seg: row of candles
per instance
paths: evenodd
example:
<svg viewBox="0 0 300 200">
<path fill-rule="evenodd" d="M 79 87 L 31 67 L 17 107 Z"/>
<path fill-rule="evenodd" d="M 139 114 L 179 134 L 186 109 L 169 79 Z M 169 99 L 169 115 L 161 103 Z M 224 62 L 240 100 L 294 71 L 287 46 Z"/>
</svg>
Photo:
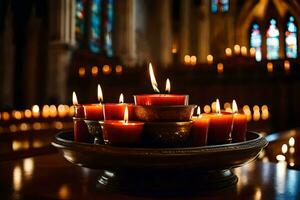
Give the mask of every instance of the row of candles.
<svg viewBox="0 0 300 200">
<path fill-rule="evenodd" d="M 90 74 L 94 77 L 98 76 L 100 69 L 102 69 L 102 73 L 105 75 L 108 75 L 112 73 L 112 67 L 108 65 L 103 65 L 102 68 L 97 66 L 92 66 L 90 69 Z M 87 75 L 86 69 L 85 67 L 81 67 L 78 69 L 78 73 L 79 77 L 83 77 Z M 115 73 L 118 75 L 122 74 L 123 73 L 123 69 L 122 65 L 116 65 L 114 69 Z"/>
<path fill-rule="evenodd" d="M 29 119 L 42 118 L 57 118 L 74 117 L 74 106 L 72 105 L 70 106 L 61 104 L 57 106 L 53 105 L 45 105 L 41 106 L 35 105 L 30 109 L 22 110 L 14 110 L 11 112 L 7 112 L 7 111 L 0 113 L 0 120 L 4 121 L 8 121 L 12 119 L 17 120 Z M 264 120 L 268 120 L 270 115 L 268 105 L 262 105 L 260 108 L 257 104 L 253 106 L 253 113 L 249 105 L 244 105 L 242 110 L 247 117 L 248 121 L 252 120 L 257 121 L 261 119 Z M 215 112 L 216 106 L 216 102 L 215 101 L 210 104 L 204 105 L 203 108 L 204 113 L 208 113 Z M 226 112 L 232 112 L 231 103 L 225 102 L 223 107 Z"/>
<path fill-rule="evenodd" d="M 105 142 L 111 144 L 137 143 L 138 138 L 141 138 L 142 128 L 144 124 L 143 120 L 132 122 L 130 122 L 130 117 L 134 118 L 137 113 L 133 110 L 138 106 L 172 106 L 188 106 L 188 95 L 160 94 L 138 95 L 134 95 L 135 105 L 131 104 L 125 104 L 122 93 L 120 96 L 120 104 L 112 103 L 102 104 L 103 96 L 101 88 L 99 84 L 97 90 L 99 103 L 95 104 L 78 104 L 77 98 L 75 92 L 73 92 L 73 102 L 75 107 L 74 134 L 75 141 L 84 141 L 87 134 L 83 134 L 83 119 L 103 121 L 104 119 L 103 130 L 103 137 Z M 244 114 L 238 113 L 238 108 L 236 103 L 234 100 L 232 106 L 232 112 L 221 112 L 219 100 L 217 99 L 215 104 L 217 112 L 208 114 L 200 114 L 200 106 L 197 110 L 197 116 L 193 118 L 193 124 L 192 131 L 194 140 L 199 145 L 206 145 L 207 139 L 210 144 L 215 144 L 228 143 L 233 137 L 233 141 L 244 141 L 246 132 L 247 120 L 247 116 Z M 160 93 L 154 74 L 151 62 L 149 65 L 149 72 L 152 86 L 155 92 Z M 170 82 L 167 78 L 166 85 L 166 92 L 170 94 Z M 146 111 L 145 115 L 149 115 Z M 209 135 L 207 133 L 209 129 Z"/>
</svg>

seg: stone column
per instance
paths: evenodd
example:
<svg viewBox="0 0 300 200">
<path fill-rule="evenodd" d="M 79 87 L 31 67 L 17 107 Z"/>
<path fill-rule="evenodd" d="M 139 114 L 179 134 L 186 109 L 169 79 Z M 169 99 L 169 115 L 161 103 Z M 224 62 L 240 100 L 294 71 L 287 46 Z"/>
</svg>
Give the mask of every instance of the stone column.
<svg viewBox="0 0 300 200">
<path fill-rule="evenodd" d="M 190 54 L 189 35 L 190 37 L 190 19 L 191 5 L 192 1 L 190 0 L 182 0 L 181 2 L 180 0 L 181 6 L 180 27 L 179 51 L 180 61 L 184 62 L 184 57 L 186 54 Z"/>
<path fill-rule="evenodd" d="M 198 13 L 199 17 L 197 19 L 197 33 L 198 37 L 197 50 L 197 54 L 198 62 L 206 62 L 207 55 L 210 54 L 210 16 L 209 18 L 210 10 L 210 1 L 208 0 L 203 0 L 199 8 L 199 12 Z"/>
<path fill-rule="evenodd" d="M 47 82 L 46 94 L 48 99 L 54 99 L 59 103 L 65 103 L 71 94 L 67 94 L 68 90 L 69 65 L 71 57 L 71 51 L 74 46 L 75 42 L 75 0 L 53 0 L 49 2 L 49 17 L 50 21 L 49 23 L 50 27 L 49 32 L 50 32 L 49 51 L 48 55 L 49 59 L 48 61 Z"/>
<path fill-rule="evenodd" d="M 114 33 L 114 49 L 115 55 L 121 59 L 121 62 L 127 66 L 134 66 L 136 63 L 136 34 L 135 30 L 136 24 L 135 18 L 136 12 L 136 5 L 138 0 L 123 0 L 117 2 L 115 6 L 115 10 Z"/>
<path fill-rule="evenodd" d="M 170 66 L 172 62 L 172 40 L 171 21 L 171 0 L 162 0 L 164 1 L 159 1 L 159 13 L 157 13 L 161 16 L 157 19 L 160 20 L 160 28 L 159 26 L 160 32 L 159 40 L 160 46 L 160 56 L 159 60 L 163 67 L 164 66 Z"/>
</svg>

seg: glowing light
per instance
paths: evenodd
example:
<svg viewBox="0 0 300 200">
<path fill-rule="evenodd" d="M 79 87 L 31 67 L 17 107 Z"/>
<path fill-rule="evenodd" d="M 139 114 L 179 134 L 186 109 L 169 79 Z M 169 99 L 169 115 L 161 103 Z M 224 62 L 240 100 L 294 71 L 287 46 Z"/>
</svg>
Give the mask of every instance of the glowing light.
<svg viewBox="0 0 300 200">
<path fill-rule="evenodd" d="M 72 95 L 72 99 L 73 105 L 78 105 L 78 102 L 77 97 L 75 91 L 73 91 Z"/>
<path fill-rule="evenodd" d="M 201 111 L 200 106 L 197 106 L 197 117 L 200 117 L 201 113 Z"/>
<path fill-rule="evenodd" d="M 128 108 L 126 105 L 124 113 L 124 123 L 128 123 Z"/>
<path fill-rule="evenodd" d="M 32 125 L 34 130 L 39 130 L 43 127 L 42 126 L 40 122 L 34 122 L 36 123 L 32 123 L 34 124 Z"/>
<path fill-rule="evenodd" d="M 241 49 L 241 55 L 243 56 L 247 56 L 247 48 L 244 46 L 242 46 Z"/>
<path fill-rule="evenodd" d="M 292 168 L 293 166 L 294 168 L 295 164 L 294 162 L 290 162 L 289 164 Z"/>
<path fill-rule="evenodd" d="M 170 81 L 168 77 L 166 81 L 166 86 L 165 91 L 166 93 L 170 93 L 171 87 Z"/>
<path fill-rule="evenodd" d="M 288 149 L 288 146 L 285 144 L 283 144 L 281 148 L 281 150 L 283 154 L 287 153 Z"/>
<path fill-rule="evenodd" d="M 221 113 L 220 104 L 219 99 L 216 99 L 216 113 L 219 114 Z"/>
<path fill-rule="evenodd" d="M 276 156 L 277 161 L 282 162 L 286 160 L 284 159 L 286 159 L 284 155 L 283 155 L 280 154 Z"/>
<path fill-rule="evenodd" d="M 30 129 L 30 126 L 26 123 L 21 123 L 19 127 L 20 130 L 22 131 L 26 131 Z"/>
<path fill-rule="evenodd" d="M 255 57 L 256 53 L 256 51 L 254 47 L 250 48 L 249 52 L 251 57 Z"/>
<path fill-rule="evenodd" d="M 227 57 L 231 57 L 232 56 L 232 52 L 231 48 L 226 48 L 225 51 L 225 53 Z"/>
<path fill-rule="evenodd" d="M 236 45 L 238 44 L 234 45 L 234 53 L 237 55 L 239 55 L 241 51 L 240 45 Z"/>
<path fill-rule="evenodd" d="M 20 190 L 22 187 L 22 171 L 20 167 L 21 166 L 15 166 L 13 172 L 13 189 L 16 191 L 20 191 Z"/>
<path fill-rule="evenodd" d="M 285 60 L 284 63 L 284 69 L 286 72 L 290 72 L 290 62 L 287 60 Z"/>
<path fill-rule="evenodd" d="M 233 100 L 232 105 L 232 109 L 233 113 L 237 113 L 238 112 L 238 108 L 237 104 L 235 100 Z"/>
<path fill-rule="evenodd" d="M 24 150 L 29 149 L 29 142 L 28 140 L 22 141 L 13 140 L 12 145 L 12 147 L 13 151 Z"/>
<path fill-rule="evenodd" d="M 225 102 L 224 105 L 224 109 L 229 108 L 231 108 L 231 104 L 229 102 Z"/>
<path fill-rule="evenodd" d="M 270 73 L 274 72 L 273 71 L 273 63 L 269 62 L 267 64 L 267 71 Z"/>
<path fill-rule="evenodd" d="M 50 115 L 50 109 L 49 105 L 44 105 L 42 109 L 42 117 L 44 118 L 48 118 Z"/>
<path fill-rule="evenodd" d="M 205 105 L 203 109 L 205 113 L 210 113 L 211 111 L 211 107 L 209 105 Z"/>
<path fill-rule="evenodd" d="M 191 65 L 196 65 L 197 61 L 197 57 L 195 56 L 191 56 L 190 59 Z"/>
<path fill-rule="evenodd" d="M 59 188 L 58 195 L 60 199 L 70 199 L 71 196 L 70 193 L 71 195 L 70 188 L 66 185 L 65 184 L 63 185 Z"/>
<path fill-rule="evenodd" d="M 110 74 L 112 70 L 110 66 L 108 65 L 104 65 L 102 69 L 103 73 L 106 75 Z"/>
<path fill-rule="evenodd" d="M 190 64 L 191 62 L 191 57 L 189 55 L 185 55 L 184 58 L 184 63 L 186 64 Z"/>
<path fill-rule="evenodd" d="M 294 147 L 290 147 L 289 149 L 289 153 L 292 154 L 296 153 L 295 152 L 295 148 Z"/>
<path fill-rule="evenodd" d="M 254 121 L 258 121 L 260 118 L 260 112 L 256 110 L 253 112 L 253 119 Z"/>
<path fill-rule="evenodd" d="M 67 114 L 71 117 L 73 117 L 75 113 L 75 109 L 73 105 L 71 106 L 70 106 L 69 110 L 69 114 Z"/>
<path fill-rule="evenodd" d="M 294 137 L 291 137 L 289 140 L 289 146 L 294 146 L 295 145 L 295 141 Z"/>
<path fill-rule="evenodd" d="M 157 84 L 153 69 L 152 65 L 153 64 L 149 63 L 149 72 L 151 81 L 152 87 L 153 88 L 155 92 L 160 93 L 159 89 L 158 88 L 158 84 Z"/>
<path fill-rule="evenodd" d="M 123 71 L 123 67 L 121 65 L 117 65 L 115 68 L 116 75 L 117 74 L 121 74 Z"/>
<path fill-rule="evenodd" d="M 19 111 L 14 111 L 13 114 L 14 118 L 18 120 L 22 119 L 23 115 L 23 113 Z"/>
<path fill-rule="evenodd" d="M 217 66 L 217 70 L 218 74 L 222 74 L 224 70 L 224 65 L 222 63 L 218 63 Z"/>
<path fill-rule="evenodd" d="M 38 105 L 34 105 L 32 108 L 32 114 L 34 118 L 38 118 L 40 115 L 40 111 L 39 113 L 40 110 Z"/>
<path fill-rule="evenodd" d="M 63 123 L 58 121 L 59 122 L 54 122 L 54 127 L 59 130 L 62 129 L 63 129 Z"/>
<path fill-rule="evenodd" d="M 213 64 L 213 59 L 214 59 L 212 55 L 208 55 L 207 58 L 208 65 L 209 64 Z"/>
<path fill-rule="evenodd" d="M 24 116 L 27 118 L 31 118 L 32 114 L 31 110 L 27 109 L 24 111 Z"/>
<path fill-rule="evenodd" d="M 10 125 L 9 128 L 10 132 L 17 132 L 18 130 L 17 126 L 14 124 Z"/>
<path fill-rule="evenodd" d="M 97 89 L 97 97 L 99 102 L 102 103 L 103 101 L 103 94 L 102 89 L 100 85 L 101 84 L 98 84 Z"/>
<path fill-rule="evenodd" d="M 78 71 L 79 77 L 84 77 L 86 73 L 86 71 L 84 67 L 80 67 Z"/>
<path fill-rule="evenodd" d="M 97 66 L 93 66 L 91 69 L 92 76 L 94 76 L 94 77 L 98 75 L 98 67 Z"/>
<path fill-rule="evenodd" d="M 34 162 L 33 158 L 27 158 L 23 160 L 23 163 L 24 175 L 28 177 L 31 177 L 32 173 L 33 175 L 34 167 Z"/>
<path fill-rule="evenodd" d="M 64 105 L 60 104 L 57 109 L 58 111 L 58 116 L 62 118 L 66 116 L 67 114 L 65 107 L 66 108 Z"/>
<path fill-rule="evenodd" d="M 49 112 L 50 117 L 55 118 L 57 115 L 57 109 L 55 105 L 50 105 L 49 109 L 50 113 Z"/>
<path fill-rule="evenodd" d="M 211 103 L 211 108 L 212 112 L 216 112 L 216 102 L 215 101 Z"/>
<path fill-rule="evenodd" d="M 253 108 L 254 113 L 255 111 L 259 111 L 260 109 L 258 105 L 254 105 Z"/>
<path fill-rule="evenodd" d="M 124 96 L 122 92 L 119 97 L 119 103 L 124 103 Z"/>
<path fill-rule="evenodd" d="M 172 53 L 175 54 L 177 53 L 177 48 L 176 47 L 172 47 Z"/>
<path fill-rule="evenodd" d="M 2 114 L 2 118 L 4 121 L 8 121 L 10 118 L 10 114 L 7 112 L 3 112 Z"/>
</svg>

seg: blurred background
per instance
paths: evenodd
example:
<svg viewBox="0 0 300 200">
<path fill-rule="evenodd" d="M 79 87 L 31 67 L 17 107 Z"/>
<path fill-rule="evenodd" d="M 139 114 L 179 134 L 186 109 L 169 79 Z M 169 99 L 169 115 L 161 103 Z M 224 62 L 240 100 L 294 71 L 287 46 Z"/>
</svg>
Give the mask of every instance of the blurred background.
<svg viewBox="0 0 300 200">
<path fill-rule="evenodd" d="M 79 103 L 97 102 L 97 84 L 101 84 L 104 94 L 104 102 L 117 102 L 121 91 L 125 96 L 125 102 L 133 102 L 132 94 L 153 92 L 151 86 L 147 69 L 149 61 L 153 63 L 159 86 L 163 90 L 166 78 L 171 78 L 172 92 L 190 94 L 190 102 L 201 106 L 202 112 L 212 112 L 215 107 L 214 100 L 219 98 L 224 109 L 230 111 L 232 99 L 236 99 L 240 109 L 248 115 L 249 129 L 268 133 L 293 128 L 300 125 L 300 94 L 299 33 L 298 29 L 300 21 L 300 3 L 296 0 L 155 0 L 144 0 L 0 0 L 0 132 L 14 132 L 53 127 L 57 129 L 66 128 L 65 121 L 70 122 L 73 114 L 71 98 L 72 91 L 76 91 Z"/>
</svg>

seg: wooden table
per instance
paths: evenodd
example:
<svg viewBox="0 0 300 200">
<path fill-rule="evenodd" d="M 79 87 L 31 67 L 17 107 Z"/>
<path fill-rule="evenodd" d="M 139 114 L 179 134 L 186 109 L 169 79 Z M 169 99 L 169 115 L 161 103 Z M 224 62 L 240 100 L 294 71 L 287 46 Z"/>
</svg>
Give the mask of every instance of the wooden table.
<svg viewBox="0 0 300 200">
<path fill-rule="evenodd" d="M 141 197 L 122 194 L 107 191 L 97 188 L 97 180 L 101 173 L 101 171 L 78 167 L 73 165 L 68 162 L 58 153 L 48 153 L 50 154 L 9 161 L 0 162 L 0 191 L 1 199 L 153 199 L 153 197 Z M 300 199 L 300 171 L 286 168 L 285 163 L 280 163 L 276 164 L 267 162 L 256 161 L 234 170 L 240 180 L 236 186 L 219 191 L 211 192 L 208 194 L 189 197 L 188 199 L 256 199 L 286 199 L 290 200 L 295 199 Z M 168 199 L 183 199 L 174 197 Z"/>
</svg>

